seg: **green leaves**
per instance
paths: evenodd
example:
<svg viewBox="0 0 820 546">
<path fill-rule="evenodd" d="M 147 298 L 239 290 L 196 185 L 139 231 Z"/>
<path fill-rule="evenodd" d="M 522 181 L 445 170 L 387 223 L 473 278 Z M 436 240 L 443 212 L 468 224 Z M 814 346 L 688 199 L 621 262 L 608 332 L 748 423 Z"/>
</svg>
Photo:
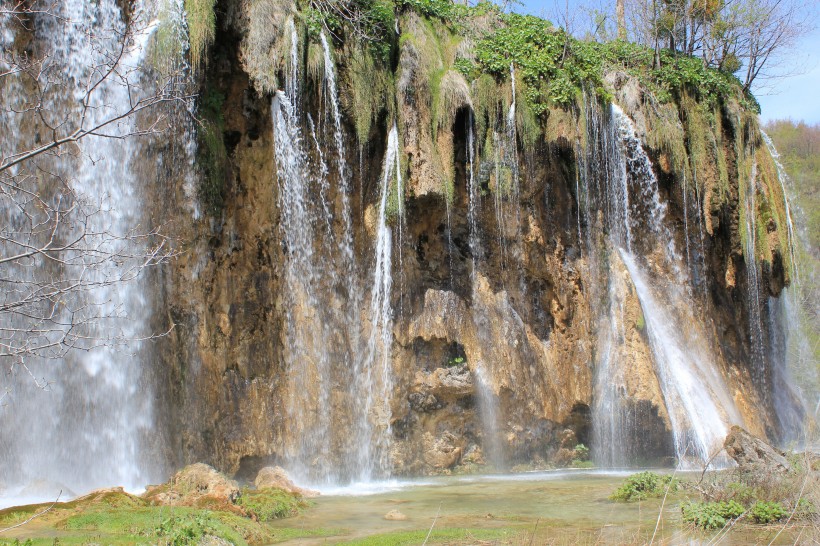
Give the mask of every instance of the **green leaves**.
<svg viewBox="0 0 820 546">
<path fill-rule="evenodd" d="M 780 502 L 768 501 L 762 501 L 758 500 L 752 507 L 750 510 L 750 514 L 753 520 L 758 523 L 765 524 L 775 522 L 788 516 L 788 512 Z"/>
<path fill-rule="evenodd" d="M 524 94 L 536 114 L 541 114 L 552 105 L 566 106 L 574 102 L 584 87 L 594 89 L 601 99 L 608 101 L 602 79 L 607 69 L 623 70 L 638 78 L 661 102 L 668 102 L 685 89 L 696 94 L 711 106 L 734 93 L 740 93 L 740 82 L 730 73 L 706 67 L 701 59 L 682 55 L 665 49 L 661 54 L 661 69 L 653 69 L 653 52 L 651 48 L 618 40 L 606 43 L 591 42 L 576 40 L 543 19 L 527 15 L 509 14 L 501 16 L 503 26 L 476 43 L 476 63 L 481 70 L 503 81 L 509 76 L 510 64 L 514 65 L 525 87 Z M 742 105 L 755 110 L 757 107 L 753 97 L 740 95 Z M 468 74 L 466 65 L 461 73 Z"/>
<path fill-rule="evenodd" d="M 723 528 L 731 519 L 737 518 L 744 514 L 745 510 L 743 506 L 734 500 L 729 501 L 711 502 L 688 502 L 683 504 L 681 508 L 684 521 L 691 523 L 696 527 L 707 530 Z"/>
<path fill-rule="evenodd" d="M 678 481 L 672 476 L 662 476 L 650 471 L 645 471 L 628 477 L 620 487 L 610 496 L 610 500 L 629 502 L 641 501 L 649 498 L 662 496 L 668 488 L 671 491 L 676 491 L 678 487 Z"/>
</svg>

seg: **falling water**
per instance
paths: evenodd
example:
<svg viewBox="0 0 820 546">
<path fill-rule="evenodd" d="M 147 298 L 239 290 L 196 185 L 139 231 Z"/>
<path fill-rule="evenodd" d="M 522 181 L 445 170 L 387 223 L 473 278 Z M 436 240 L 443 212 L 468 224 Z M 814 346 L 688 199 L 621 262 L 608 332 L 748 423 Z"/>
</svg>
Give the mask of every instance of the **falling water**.
<svg viewBox="0 0 820 546">
<path fill-rule="evenodd" d="M 341 213 L 342 233 L 339 239 L 338 251 L 342 262 L 337 266 L 341 273 L 334 278 L 338 293 L 347 293 L 347 317 L 349 350 L 345 355 L 346 368 L 352 368 L 352 359 L 358 358 L 360 351 L 360 311 L 362 296 L 355 262 L 350 197 L 351 187 L 350 174 L 346 159 L 342 118 L 332 52 L 324 32 L 320 34 L 324 57 L 324 81 L 326 93 L 326 105 L 328 100 L 333 121 L 333 140 L 336 150 L 336 159 L 339 200 L 341 204 Z"/>
<path fill-rule="evenodd" d="M 474 119 L 472 109 L 468 118 L 467 125 L 468 137 L 467 141 L 468 177 L 467 181 L 468 185 L 468 207 L 469 243 L 472 259 L 471 281 L 473 286 L 475 286 L 476 278 L 476 267 L 481 258 L 481 243 L 478 224 L 478 211 L 480 204 L 480 193 L 475 174 L 475 154 Z"/>
<path fill-rule="evenodd" d="M 293 19 L 288 19 L 288 28 L 290 40 L 290 54 L 288 64 L 288 70 L 285 85 L 285 93 L 293 103 L 294 110 L 298 110 L 299 86 L 299 43 L 298 34 Z"/>
<path fill-rule="evenodd" d="M 391 434 L 390 420 L 391 416 L 390 397 L 393 388 L 391 355 L 393 318 L 391 304 L 392 282 L 392 233 L 387 216 L 388 200 L 393 182 L 401 202 L 402 182 L 397 128 L 394 124 L 389 134 L 382 171 L 373 278 L 369 316 L 370 332 L 364 360 L 355 375 L 364 379 L 360 384 L 361 409 L 355 424 L 355 442 L 359 447 L 360 479 L 364 481 L 389 474 L 389 463 L 388 459 Z"/>
<path fill-rule="evenodd" d="M 478 399 L 478 407 L 482 425 L 483 449 L 488 461 L 496 471 L 504 470 L 506 461 L 504 451 L 498 398 L 489 379 L 486 374 L 482 363 L 477 363 L 473 366 L 476 385 L 476 395 Z"/>
<path fill-rule="evenodd" d="M 792 184 L 773 142 L 765 132 L 761 134 L 777 168 L 778 178 L 784 198 L 791 267 L 790 285 L 786 287 L 779 298 L 769 298 L 768 307 L 771 311 L 769 330 L 774 333 L 773 350 L 770 358 L 773 374 L 772 394 L 782 434 L 781 441 L 785 444 L 791 442 L 802 443 L 805 439 L 803 407 L 808 408 L 808 413 L 814 413 L 814 420 L 820 419 L 820 383 L 816 355 L 816 347 L 810 340 L 818 338 L 818 325 L 810 317 L 811 310 L 815 303 L 811 286 L 816 285 L 816 271 L 809 267 L 804 270 L 798 266 L 798 244 L 808 249 L 808 243 L 804 240 L 805 230 L 796 229 L 793 213 L 788 197 Z M 797 207 L 798 221 L 803 217 Z M 792 385 L 798 386 L 796 392 L 792 389 Z"/>
<path fill-rule="evenodd" d="M 744 236 L 744 261 L 746 266 L 748 307 L 749 315 L 749 339 L 752 351 L 752 366 L 755 382 L 762 386 L 766 384 L 765 364 L 766 360 L 764 342 L 760 287 L 757 257 L 756 253 L 757 245 L 756 195 L 757 191 L 757 162 L 755 161 L 752 166 L 749 178 L 745 185 L 742 199 L 743 203 Z"/>
<path fill-rule="evenodd" d="M 626 378 L 632 356 L 623 344 L 626 331 L 624 301 L 629 295 L 628 283 L 634 286 L 643 316 L 653 363 L 672 429 L 676 455 L 682 465 L 689 460 L 706 461 L 720 445 L 730 424 L 740 423 L 740 416 L 718 370 L 709 344 L 689 303 L 689 280 L 675 247 L 674 237 L 667 226 L 666 206 L 660 199 L 657 179 L 629 118 L 614 104 L 606 117 L 590 109 L 587 118 L 590 125 L 590 142 L 601 149 L 588 151 L 585 166 L 588 191 L 603 193 L 591 196 L 604 214 L 608 239 L 601 249 L 593 238 L 589 246 L 608 266 L 604 268 L 607 303 L 601 311 L 594 416 L 597 459 L 607 465 L 630 464 L 632 455 L 619 439 L 628 437 L 637 431 L 629 430 L 637 425 L 628 406 Z M 625 286 L 622 274 L 629 276 Z"/>
<path fill-rule="evenodd" d="M 780 155 L 771 139 L 765 132 L 761 131 L 761 135 L 771 156 L 775 163 L 777 169 L 778 179 L 784 198 L 784 206 L 786 215 L 788 244 L 794 276 L 797 276 L 797 260 L 795 252 L 795 246 L 796 242 L 793 218 L 787 192 L 787 183 L 789 179 L 788 175 L 784 167 L 780 161 Z"/>
<path fill-rule="evenodd" d="M 279 199 L 285 256 L 286 359 L 289 370 L 289 428 L 286 464 L 295 477 L 305 483 L 320 486 L 349 482 L 367 481 L 387 475 L 390 426 L 389 394 L 392 390 L 391 352 L 392 332 L 392 235 L 387 216 L 387 203 L 393 187 L 399 196 L 403 190 L 399 164 L 397 128 L 391 132 L 385 162 L 370 313 L 370 332 L 361 333 L 363 297 L 355 263 L 350 198 L 350 171 L 347 164 L 344 131 L 331 45 L 324 34 L 319 35 L 325 58 L 319 118 L 330 123 L 317 125 L 308 111 L 316 105 L 297 97 L 289 97 L 288 92 L 299 92 L 298 35 L 291 25 L 292 52 L 285 90 L 277 93 L 272 104 Z M 310 131 L 312 147 L 303 140 L 305 122 Z M 298 112 L 293 103 L 301 103 L 305 112 Z M 332 142 L 333 147 L 323 147 L 322 142 Z M 346 426 L 330 426 L 334 423 L 350 423 Z M 403 214 L 401 198 L 397 213 Z"/>
<path fill-rule="evenodd" d="M 476 394 L 483 440 L 483 449 L 489 460 L 497 471 L 505 468 L 505 457 L 501 432 L 501 421 L 498 397 L 487 375 L 485 362 L 478 361 L 471 363 L 477 386 Z M 482 319 L 486 314 L 478 294 L 478 272 L 483 259 L 482 243 L 479 225 L 480 191 L 475 173 L 475 160 L 476 156 L 474 130 L 474 118 L 471 110 L 467 124 L 467 178 L 469 243 L 472 260 L 471 277 L 472 298 L 474 313 Z M 480 329 L 488 327 L 480 319 L 477 324 Z"/>
<path fill-rule="evenodd" d="M 82 273 L 67 265 L 62 272 L 67 279 L 80 276 L 98 287 L 81 296 L 83 309 L 77 312 L 104 317 L 81 333 L 92 337 L 97 350 L 69 352 L 66 356 L 48 360 L 26 357 L 3 369 L 6 380 L 2 388 L 7 394 L 0 409 L 0 471 L 6 483 L 1 495 L 18 495 L 34 500 L 53 500 L 61 489 L 64 498 L 97 487 L 116 484 L 136 489 L 161 476 L 149 447 L 153 425 L 152 391 L 146 372 L 147 349 L 137 340 L 146 336 L 151 309 L 148 287 L 142 279 L 109 285 L 107 280 L 129 278 L 137 265 L 128 258 L 119 263 L 86 266 Z M 66 179 L 76 206 L 101 212 L 91 218 L 90 230 L 126 237 L 133 230 L 143 230 L 149 219 L 143 216 L 141 189 L 147 182 L 140 176 L 140 147 L 134 138 L 108 138 L 90 135 L 79 143 L 79 153 L 35 159 L 39 167 Z M 71 110 L 85 94 L 91 68 L 102 66 L 117 52 L 127 28 L 116 0 L 66 0 L 56 5 L 56 17 L 42 16 L 35 20 L 35 38 L 53 47 L 44 67 L 57 72 L 65 85 L 57 84 L 44 102 L 44 115 Z M 116 76 L 103 80 L 92 96 L 85 126 L 93 126 L 127 111 L 137 89 L 141 89 L 140 70 L 152 28 L 143 25 L 150 15 L 140 1 L 134 3 L 131 19 L 133 42 L 126 48 Z M 26 127 L 13 127 L 18 121 L 1 115 L 3 149 L 18 149 L 26 145 Z M 134 130 L 134 120 L 127 119 L 100 132 L 120 137 Z M 122 242 L 91 235 L 87 245 L 103 244 L 103 252 L 115 252 Z M 81 114 L 74 109 L 67 124 L 78 123 Z M 67 226 L 66 238 L 76 235 L 75 226 Z M 16 100 L 8 94 L 13 84 L 6 78 L 7 100 Z M 125 252 L 141 252 L 138 241 Z M 66 297 L 65 307 L 81 304 Z M 42 264 L 42 275 L 51 276 L 46 264 Z"/>
<path fill-rule="evenodd" d="M 708 461 L 720 448 L 731 424 L 740 423 L 741 418 L 708 350 L 707 346 L 691 317 L 680 308 L 685 306 L 686 294 L 679 291 L 679 286 L 661 281 L 654 286 L 648 275 L 638 264 L 636 258 L 621 250 L 621 256 L 628 269 L 638 295 L 645 320 L 654 362 L 673 430 L 676 454 L 681 465 L 692 459 L 695 463 Z"/>
<path fill-rule="evenodd" d="M 283 244 L 286 255 L 285 278 L 285 315 L 287 356 L 292 399 L 289 403 L 290 427 L 294 430 L 297 443 L 288 454 L 288 467 L 301 479 L 317 478 L 316 473 L 328 467 L 330 446 L 329 411 L 314 412 L 313 407 L 327 408 L 329 399 L 330 359 L 325 318 L 320 305 L 323 270 L 319 267 L 320 257 L 315 255 L 314 212 L 311 205 L 312 182 L 301 130 L 295 109 L 287 95 L 280 91 L 275 94 L 272 103 L 274 146 L 277 167 L 278 195 Z"/>
</svg>

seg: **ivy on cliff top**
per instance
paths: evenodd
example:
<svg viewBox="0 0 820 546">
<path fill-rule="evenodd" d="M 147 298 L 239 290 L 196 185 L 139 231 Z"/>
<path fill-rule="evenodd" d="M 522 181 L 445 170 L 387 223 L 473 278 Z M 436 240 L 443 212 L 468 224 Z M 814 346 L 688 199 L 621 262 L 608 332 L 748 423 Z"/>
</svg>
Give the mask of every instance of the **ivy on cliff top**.
<svg viewBox="0 0 820 546">
<path fill-rule="evenodd" d="M 525 85 L 524 94 L 536 114 L 541 114 L 552 105 L 566 106 L 574 102 L 583 88 L 594 88 L 601 98 L 609 100 L 602 81 L 604 70 L 608 68 L 624 70 L 636 77 L 662 102 L 668 102 L 686 88 L 695 91 L 702 100 L 712 105 L 734 93 L 740 93 L 740 84 L 733 75 L 706 67 L 700 59 L 683 55 L 667 50 L 661 51 L 661 68 L 653 69 L 653 49 L 641 45 L 620 41 L 602 43 L 577 40 L 545 20 L 531 15 L 500 14 L 501 27 L 478 41 L 476 45 L 476 68 L 503 80 L 509 75 L 510 65 L 514 65 Z M 740 100 L 744 106 L 753 110 L 759 110 L 753 96 L 740 94 Z M 462 62 L 458 68 L 465 75 L 473 72 L 467 62 Z"/>
</svg>

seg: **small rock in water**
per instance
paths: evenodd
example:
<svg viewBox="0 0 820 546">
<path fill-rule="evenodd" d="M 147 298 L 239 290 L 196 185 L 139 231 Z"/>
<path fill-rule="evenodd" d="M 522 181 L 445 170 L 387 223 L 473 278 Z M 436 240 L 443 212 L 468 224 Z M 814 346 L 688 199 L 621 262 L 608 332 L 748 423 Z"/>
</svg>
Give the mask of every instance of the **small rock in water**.
<svg viewBox="0 0 820 546">
<path fill-rule="evenodd" d="M 402 521 L 407 520 L 407 516 L 399 511 L 394 509 L 385 514 L 384 519 L 392 521 Z"/>
</svg>

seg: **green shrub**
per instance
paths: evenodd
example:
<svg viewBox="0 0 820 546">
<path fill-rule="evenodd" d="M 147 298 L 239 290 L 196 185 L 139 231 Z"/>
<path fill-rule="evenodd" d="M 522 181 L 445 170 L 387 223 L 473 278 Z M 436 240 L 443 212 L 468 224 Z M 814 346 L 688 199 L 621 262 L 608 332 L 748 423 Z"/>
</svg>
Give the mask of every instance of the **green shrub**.
<svg viewBox="0 0 820 546">
<path fill-rule="evenodd" d="M 244 489 L 236 503 L 250 516 L 262 522 L 274 520 L 296 515 L 300 509 L 306 504 L 297 496 L 279 489 L 269 488 L 260 491 Z"/>
<path fill-rule="evenodd" d="M 683 520 L 692 524 L 696 527 L 707 530 L 712 529 L 716 529 L 724 527 L 731 519 L 735 519 L 744 514 L 745 510 L 743 506 L 735 501 L 731 500 L 729 501 L 713 502 L 687 502 L 682 505 L 682 512 Z"/>
<path fill-rule="evenodd" d="M 574 449 L 574 459 L 581 461 L 588 461 L 590 457 L 590 449 L 583 444 L 577 444 Z"/>
<path fill-rule="evenodd" d="M 448 361 L 447 366 L 450 367 L 460 366 L 466 362 L 465 358 L 461 356 L 455 356 L 457 357 L 450 358 Z"/>
<path fill-rule="evenodd" d="M 646 471 L 628 477 L 624 482 L 610 497 L 611 500 L 627 502 L 641 501 L 649 498 L 662 496 L 668 488 L 671 491 L 677 491 L 679 481 L 672 476 L 661 476 L 653 472 Z"/>
<path fill-rule="evenodd" d="M 772 501 L 762 501 L 758 500 L 750 509 L 750 514 L 753 520 L 758 523 L 765 524 L 777 521 L 789 515 L 788 512 L 780 502 Z"/>
</svg>

